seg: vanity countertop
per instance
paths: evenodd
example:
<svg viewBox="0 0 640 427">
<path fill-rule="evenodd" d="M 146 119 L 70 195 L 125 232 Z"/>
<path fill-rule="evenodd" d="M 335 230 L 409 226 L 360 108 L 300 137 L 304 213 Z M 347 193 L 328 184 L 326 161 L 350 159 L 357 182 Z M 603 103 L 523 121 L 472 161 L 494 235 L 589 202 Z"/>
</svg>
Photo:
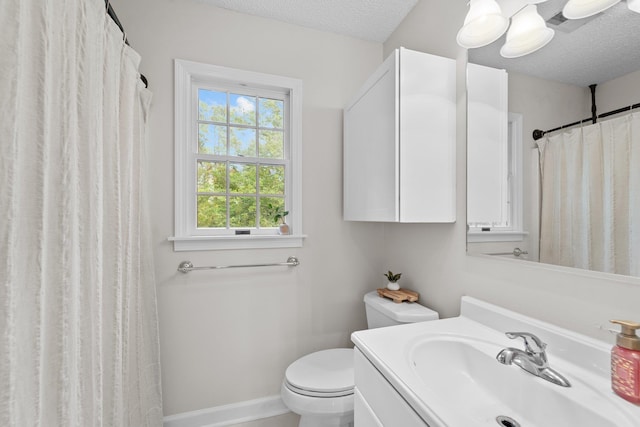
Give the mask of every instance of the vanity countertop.
<svg viewBox="0 0 640 427">
<path fill-rule="evenodd" d="M 460 317 L 354 332 L 351 337 L 356 346 L 426 423 L 431 427 L 458 426 L 497 426 L 496 415 L 506 415 L 517 420 L 524 426 L 577 425 L 632 427 L 640 426 L 640 408 L 616 396 L 610 387 L 610 344 L 540 321 L 470 297 L 462 297 Z M 522 348 L 522 342 L 509 339 L 504 332 L 532 332 L 547 344 L 546 351 L 550 366 L 568 378 L 573 386 L 565 388 L 530 374 L 516 366 L 502 365 L 494 358 L 501 349 L 509 347 Z"/>
</svg>

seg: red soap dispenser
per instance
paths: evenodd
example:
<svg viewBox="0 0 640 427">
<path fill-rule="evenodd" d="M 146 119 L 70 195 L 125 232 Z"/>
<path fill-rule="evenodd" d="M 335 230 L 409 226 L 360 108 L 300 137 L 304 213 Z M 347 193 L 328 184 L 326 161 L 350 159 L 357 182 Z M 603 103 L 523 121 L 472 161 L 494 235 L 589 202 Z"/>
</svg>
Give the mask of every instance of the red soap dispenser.
<svg viewBox="0 0 640 427">
<path fill-rule="evenodd" d="M 621 333 L 617 334 L 616 346 L 613 347 L 611 358 L 611 372 L 612 388 L 614 392 L 623 398 L 637 405 L 640 405 L 640 340 L 635 331 L 640 328 L 640 323 L 618 320 L 611 320 L 612 323 L 621 325 Z"/>
</svg>

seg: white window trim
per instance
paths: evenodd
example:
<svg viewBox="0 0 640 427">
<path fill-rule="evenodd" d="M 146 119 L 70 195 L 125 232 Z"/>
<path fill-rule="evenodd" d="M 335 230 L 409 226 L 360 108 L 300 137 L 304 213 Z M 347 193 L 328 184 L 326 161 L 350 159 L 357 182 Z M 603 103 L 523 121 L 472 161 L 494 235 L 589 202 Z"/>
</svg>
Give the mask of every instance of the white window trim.
<svg viewBox="0 0 640 427">
<path fill-rule="evenodd" d="M 504 242 L 517 242 L 525 240 L 523 239 L 530 233 L 523 231 L 511 231 L 493 230 L 488 232 L 476 231 L 468 231 L 467 238 L 468 243 Z"/>
<path fill-rule="evenodd" d="M 523 119 L 522 114 L 508 112 L 509 140 L 508 142 L 512 151 L 511 162 L 511 170 L 516 172 L 512 175 L 513 182 L 511 188 L 510 198 L 512 203 L 511 210 L 512 227 L 501 227 L 493 228 L 489 231 L 481 231 L 481 227 L 471 227 L 467 233 L 467 241 L 471 243 L 523 241 L 529 233 L 524 231 L 523 218 L 523 174 L 524 168 L 523 164 L 522 143 Z"/>
<path fill-rule="evenodd" d="M 301 170 L 302 154 L 302 81 L 297 79 L 236 69 L 176 59 L 175 64 L 175 219 L 175 235 L 167 238 L 174 243 L 174 251 L 301 247 L 305 236 L 302 232 L 302 175 Z M 269 89 L 285 89 L 289 91 L 290 114 L 289 135 L 290 139 L 291 187 L 290 209 L 292 213 L 290 225 L 294 235 L 249 235 L 207 236 L 191 234 L 188 228 L 189 202 L 189 187 L 194 182 L 188 178 L 188 164 L 192 155 L 188 142 L 191 135 L 192 85 L 194 81 L 206 82 L 214 79 L 232 82 L 241 82 L 254 87 Z"/>
</svg>

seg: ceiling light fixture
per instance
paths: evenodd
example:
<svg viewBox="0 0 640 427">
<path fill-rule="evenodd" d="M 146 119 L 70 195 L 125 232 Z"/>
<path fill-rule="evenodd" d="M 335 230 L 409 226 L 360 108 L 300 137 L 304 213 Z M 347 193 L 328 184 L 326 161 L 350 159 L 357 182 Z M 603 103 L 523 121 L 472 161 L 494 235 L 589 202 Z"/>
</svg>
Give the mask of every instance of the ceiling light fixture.
<svg viewBox="0 0 640 427">
<path fill-rule="evenodd" d="M 509 29 L 509 18 L 512 17 L 511 28 L 507 34 L 507 42 L 500 51 L 502 55 L 509 58 L 513 58 L 525 55 L 534 51 L 545 45 L 553 38 L 554 32 L 548 28 L 538 13 L 535 4 L 544 2 L 548 0 L 469 0 L 469 10 L 465 18 L 463 26 L 457 34 L 457 41 L 459 45 L 468 49 L 486 46 L 500 38 Z"/>
<path fill-rule="evenodd" d="M 512 18 L 511 26 L 507 34 L 505 43 L 500 50 L 501 57 L 510 58 L 517 58 L 535 52 L 549 43 L 554 36 L 554 30 L 547 27 L 545 21 L 537 12 L 537 5 L 529 4 L 515 14 Z"/>
<path fill-rule="evenodd" d="M 485 46 L 493 42 L 502 36 L 509 26 L 509 19 L 503 16 L 499 4 L 494 0 L 470 0 L 470 8 L 468 13 L 465 18 L 463 26 L 459 31 L 457 35 L 457 43 L 461 46 L 467 48 L 475 48 Z"/>
<path fill-rule="evenodd" d="M 501 37 L 508 28 L 505 45 L 500 50 L 500 54 L 506 58 L 515 58 L 535 52 L 550 42 L 554 36 L 554 31 L 547 27 L 544 20 L 537 11 L 537 4 L 548 0 L 469 0 L 469 10 L 465 18 L 463 27 L 459 31 L 457 35 L 457 41 L 459 45 L 468 49 L 482 47 L 488 45 Z M 620 2 L 622 0 L 568 0 L 562 11 L 562 15 L 568 19 L 581 19 L 589 17 L 604 11 Z M 640 0 L 626 0 L 628 8 L 635 12 L 640 13 Z M 509 28 L 509 18 L 511 18 L 511 27 Z"/>
<path fill-rule="evenodd" d="M 620 0 L 569 0 L 565 5 L 562 12 L 565 17 L 569 19 L 582 19 L 599 13 L 611 7 L 620 2 Z"/>
</svg>

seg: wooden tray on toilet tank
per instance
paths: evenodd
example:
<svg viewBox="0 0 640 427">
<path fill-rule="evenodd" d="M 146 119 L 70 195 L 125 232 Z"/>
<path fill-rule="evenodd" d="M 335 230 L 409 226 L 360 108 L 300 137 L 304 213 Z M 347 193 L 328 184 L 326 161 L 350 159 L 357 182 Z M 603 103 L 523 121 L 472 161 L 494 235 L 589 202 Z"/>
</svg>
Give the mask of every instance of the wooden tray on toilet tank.
<svg viewBox="0 0 640 427">
<path fill-rule="evenodd" d="M 395 290 L 391 290 L 384 288 L 378 288 L 377 291 L 379 296 L 391 299 L 396 303 L 401 303 L 404 301 L 412 302 L 416 302 L 419 297 L 419 293 L 409 290 L 403 289 Z"/>
</svg>

